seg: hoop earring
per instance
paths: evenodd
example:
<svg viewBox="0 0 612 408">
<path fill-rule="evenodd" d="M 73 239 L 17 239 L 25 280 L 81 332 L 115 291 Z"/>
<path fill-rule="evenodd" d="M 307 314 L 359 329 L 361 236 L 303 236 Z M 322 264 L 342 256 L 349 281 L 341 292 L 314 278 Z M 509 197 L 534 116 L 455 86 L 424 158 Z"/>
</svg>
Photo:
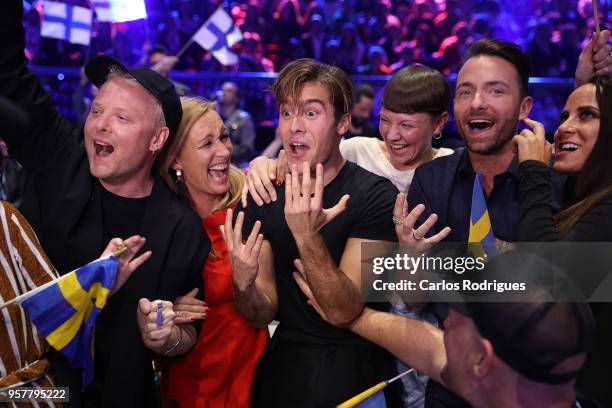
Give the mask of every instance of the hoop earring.
<svg viewBox="0 0 612 408">
<path fill-rule="evenodd" d="M 441 130 L 438 134 L 434 134 L 433 137 L 433 139 L 438 140 L 442 138 L 442 132 Z"/>
<path fill-rule="evenodd" d="M 182 170 L 180 169 L 175 170 L 176 178 L 177 183 L 183 183 L 183 177 Z"/>
</svg>

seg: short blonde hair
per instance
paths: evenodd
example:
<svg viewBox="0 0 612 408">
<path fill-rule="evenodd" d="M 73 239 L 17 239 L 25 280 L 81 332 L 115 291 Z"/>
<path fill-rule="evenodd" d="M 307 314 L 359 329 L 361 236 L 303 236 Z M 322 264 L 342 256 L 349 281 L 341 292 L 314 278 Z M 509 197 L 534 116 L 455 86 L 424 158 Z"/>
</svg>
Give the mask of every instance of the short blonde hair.
<svg viewBox="0 0 612 408">
<path fill-rule="evenodd" d="M 173 191 L 177 192 L 178 188 L 175 172 L 172 170 L 172 166 L 186 141 L 189 133 L 197 121 L 210 110 L 215 111 L 216 103 L 197 97 L 181 97 L 181 102 L 183 113 L 182 119 L 179 125 L 176 136 L 170 145 L 162 153 L 160 157 L 160 169 L 161 175 L 169 185 Z M 228 191 L 225 195 L 220 203 L 214 208 L 212 212 L 234 205 L 240 200 L 242 190 L 245 183 L 245 178 L 241 171 L 232 166 L 229 173 L 230 181 L 230 185 Z M 190 193 L 186 190 L 187 196 Z"/>
<path fill-rule="evenodd" d="M 166 126 L 166 123 L 164 113 L 160 101 L 143 86 L 132 76 L 128 73 L 122 70 L 115 66 L 111 66 L 107 77 L 105 82 L 112 79 L 121 78 L 138 85 L 147 91 L 154 98 L 155 102 L 155 110 L 154 114 L 155 120 L 155 128 L 159 129 Z"/>
</svg>

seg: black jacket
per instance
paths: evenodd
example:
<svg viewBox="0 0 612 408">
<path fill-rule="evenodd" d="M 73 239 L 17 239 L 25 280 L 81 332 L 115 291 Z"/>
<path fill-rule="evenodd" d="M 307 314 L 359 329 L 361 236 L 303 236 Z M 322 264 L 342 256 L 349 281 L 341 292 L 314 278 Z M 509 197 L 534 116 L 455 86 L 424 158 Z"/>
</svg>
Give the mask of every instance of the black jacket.
<svg viewBox="0 0 612 408">
<path fill-rule="evenodd" d="M 45 250 L 60 273 L 65 273 L 98 257 L 106 243 L 102 242 L 101 187 L 98 181 L 91 175 L 80 129 L 72 127 L 52 106 L 51 99 L 44 91 L 35 76 L 29 71 L 23 51 L 24 47 L 21 2 L 9 1 L 0 5 L 0 94 L 22 107 L 30 115 L 30 128 L 26 135 L 3 134 L 10 152 L 31 174 L 21 209 L 37 234 Z M 113 351 L 109 361 L 95 363 L 107 365 L 108 376 L 103 389 L 104 401 L 96 401 L 98 405 L 134 407 L 155 404 L 151 367 L 151 354 L 142 343 L 136 321 L 137 302 L 140 297 L 172 300 L 196 286 L 202 288 L 202 268 L 210 249 L 210 242 L 204 233 L 201 221 L 197 214 L 180 202 L 160 177 L 156 177 L 153 189 L 143 219 L 143 230 L 139 233 L 148 239 L 142 251 L 151 250 L 153 254 L 147 262 L 139 268 L 121 290 L 124 294 L 121 307 L 111 339 Z M 71 385 L 71 405 L 79 406 L 80 372 L 63 367 L 62 359 L 53 358 L 52 373 L 57 385 Z"/>
</svg>

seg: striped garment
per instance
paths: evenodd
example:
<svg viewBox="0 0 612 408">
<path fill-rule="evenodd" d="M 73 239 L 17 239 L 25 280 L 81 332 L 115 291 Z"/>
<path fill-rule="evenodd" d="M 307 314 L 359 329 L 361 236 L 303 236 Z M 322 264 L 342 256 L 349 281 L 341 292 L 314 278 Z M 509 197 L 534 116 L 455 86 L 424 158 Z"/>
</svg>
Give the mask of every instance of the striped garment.
<svg viewBox="0 0 612 408">
<path fill-rule="evenodd" d="M 0 226 L 1 230 L 0 249 L 0 304 L 10 300 L 23 293 L 54 279 L 57 273 L 41 247 L 31 227 L 17 209 L 7 202 L 2 201 L 0 207 Z M 24 310 L 18 305 L 14 304 L 0 310 L 0 389 L 13 386 L 32 387 L 53 387 L 52 379 L 46 374 L 49 363 L 44 357 L 47 346 L 43 338 L 32 324 Z M 39 407 L 58 407 L 60 403 L 32 401 L 28 403 L 9 403 L 9 406 L 20 407 L 30 406 Z"/>
</svg>

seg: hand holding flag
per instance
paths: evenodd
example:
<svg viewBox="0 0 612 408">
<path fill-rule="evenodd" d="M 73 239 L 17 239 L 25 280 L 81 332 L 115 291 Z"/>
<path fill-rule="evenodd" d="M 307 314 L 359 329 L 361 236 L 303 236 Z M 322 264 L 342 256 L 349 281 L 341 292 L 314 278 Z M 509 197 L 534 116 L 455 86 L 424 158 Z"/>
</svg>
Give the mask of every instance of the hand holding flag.
<svg viewBox="0 0 612 408">
<path fill-rule="evenodd" d="M 148 251 L 133 260 L 135 254 L 145 242 L 144 238 L 135 235 L 126 240 L 112 239 L 103 254 L 107 257 L 95 261 L 20 296 L 0 306 L 0 309 L 16 302 L 22 302 L 22 306 L 28 313 L 32 322 L 45 337 L 48 343 L 66 357 L 70 366 L 83 368 L 83 388 L 93 380 L 93 358 L 92 335 L 95 319 L 105 305 L 110 293 L 118 290 L 134 271 L 152 254 Z M 114 252 L 119 258 L 112 256 Z"/>
<path fill-rule="evenodd" d="M 146 241 L 145 237 L 137 236 L 133 236 L 124 241 L 119 238 L 113 238 L 109 243 L 99 258 L 104 258 L 112 255 L 116 256 L 118 263 L 118 270 L 115 282 L 110 294 L 116 293 L 123 285 L 135 270 L 141 265 L 148 260 L 151 255 L 151 251 L 147 251 L 134 259 L 135 254 L 140 250 Z M 123 247 L 126 250 L 120 254 L 117 254 Z"/>
</svg>

